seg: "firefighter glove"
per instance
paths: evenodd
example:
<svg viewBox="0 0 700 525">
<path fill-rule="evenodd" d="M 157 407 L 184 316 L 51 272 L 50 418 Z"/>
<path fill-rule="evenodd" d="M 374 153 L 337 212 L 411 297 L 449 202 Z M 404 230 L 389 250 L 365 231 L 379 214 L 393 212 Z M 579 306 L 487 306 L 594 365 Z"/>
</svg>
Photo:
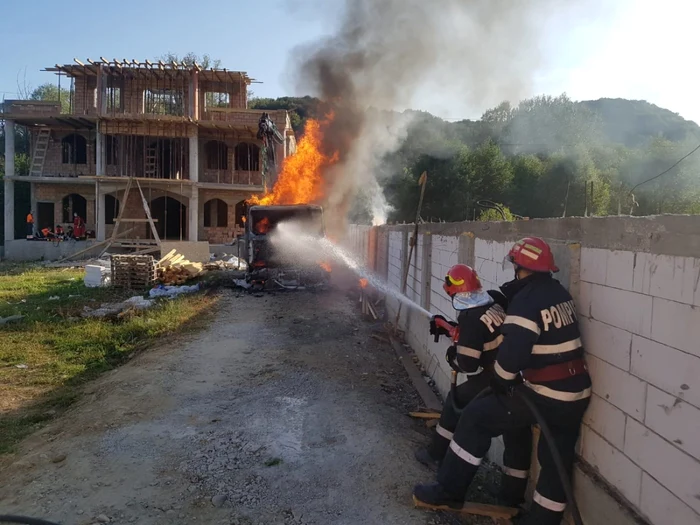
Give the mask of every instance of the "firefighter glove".
<svg viewBox="0 0 700 525">
<path fill-rule="evenodd" d="M 448 325 L 456 326 L 456 323 L 451 322 L 447 320 L 444 316 L 440 315 L 433 315 L 430 321 L 430 335 L 434 335 L 441 336 L 441 335 L 450 336 L 450 333 L 444 325 L 450 324 Z M 442 320 L 442 323 L 437 322 Z M 444 326 L 439 326 L 442 324 Z"/>
</svg>

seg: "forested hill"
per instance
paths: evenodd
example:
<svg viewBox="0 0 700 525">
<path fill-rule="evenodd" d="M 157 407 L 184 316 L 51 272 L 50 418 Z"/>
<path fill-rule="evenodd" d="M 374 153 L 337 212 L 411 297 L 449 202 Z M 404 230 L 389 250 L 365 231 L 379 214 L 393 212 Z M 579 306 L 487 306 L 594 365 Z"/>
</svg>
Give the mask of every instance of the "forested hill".
<svg viewBox="0 0 700 525">
<path fill-rule="evenodd" d="M 603 98 L 602 99 L 576 102 L 573 103 L 590 110 L 599 116 L 601 127 L 606 139 L 611 142 L 634 148 L 642 147 L 655 138 L 664 138 L 673 142 L 680 142 L 690 139 L 700 139 L 700 126 L 694 122 L 683 118 L 678 114 L 642 100 L 635 100 Z M 284 109 L 290 111 L 292 124 L 296 131 L 301 131 L 306 118 L 317 116 L 319 100 L 313 97 L 256 98 L 250 101 L 250 108 L 269 109 Z M 456 129 L 451 133 L 445 130 L 449 135 L 463 135 L 466 127 L 479 127 L 477 122 L 463 121 L 453 124 Z M 471 134 L 479 134 L 474 129 Z"/>
<path fill-rule="evenodd" d="M 601 116 L 603 130 L 607 138 L 612 142 L 620 143 L 630 147 L 639 147 L 645 145 L 651 138 L 660 137 L 676 142 L 680 142 L 691 138 L 700 140 L 700 126 L 694 122 L 685 119 L 676 113 L 642 100 L 612 99 L 604 98 L 599 100 L 583 101 L 579 103 Z"/>
</svg>

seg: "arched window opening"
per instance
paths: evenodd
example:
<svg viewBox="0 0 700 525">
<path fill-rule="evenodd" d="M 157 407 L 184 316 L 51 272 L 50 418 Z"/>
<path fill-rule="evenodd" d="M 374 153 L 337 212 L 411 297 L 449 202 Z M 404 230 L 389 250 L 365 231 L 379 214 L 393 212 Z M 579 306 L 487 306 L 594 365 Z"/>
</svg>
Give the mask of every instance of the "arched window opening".
<svg viewBox="0 0 700 525">
<path fill-rule="evenodd" d="M 211 199 L 204 204 L 204 227 L 224 227 L 228 226 L 228 207 L 227 203 L 220 199 Z"/>
</svg>

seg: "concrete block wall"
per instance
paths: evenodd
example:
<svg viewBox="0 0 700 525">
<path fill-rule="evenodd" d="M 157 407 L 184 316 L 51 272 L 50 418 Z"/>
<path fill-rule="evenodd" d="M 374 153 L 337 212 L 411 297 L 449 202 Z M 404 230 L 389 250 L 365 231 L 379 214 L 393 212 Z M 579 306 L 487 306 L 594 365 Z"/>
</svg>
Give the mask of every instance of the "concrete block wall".
<svg viewBox="0 0 700 525">
<path fill-rule="evenodd" d="M 430 257 L 425 257 L 426 249 L 419 249 L 410 269 L 407 292 L 408 298 L 434 312 L 454 319 L 454 312 L 441 287 L 449 266 L 461 261 L 476 268 L 485 287 L 493 288 L 513 278 L 512 268 L 503 268 L 502 261 L 513 241 L 530 234 L 545 238 L 553 247 L 560 271 L 556 276 L 570 291 L 577 304 L 583 338 L 594 385 L 591 404 L 584 421 L 578 447 L 582 467 L 575 470 L 574 484 L 587 523 L 633 523 L 640 518 L 654 525 L 700 525 L 700 345 L 700 217 L 663 216 L 642 218 L 620 217 L 521 221 L 512 223 L 472 223 L 421 225 L 417 246 L 429 246 Z M 399 325 L 443 395 L 449 388 L 447 365 L 443 365 L 444 343 L 435 345 L 427 334 L 427 316 L 416 309 L 403 307 Z M 386 252 L 389 287 L 399 290 L 412 226 L 384 226 L 379 228 L 378 261 Z M 389 298 L 387 302 L 395 316 L 397 301 Z M 379 248 L 384 237 L 388 245 L 385 252 Z"/>
</svg>

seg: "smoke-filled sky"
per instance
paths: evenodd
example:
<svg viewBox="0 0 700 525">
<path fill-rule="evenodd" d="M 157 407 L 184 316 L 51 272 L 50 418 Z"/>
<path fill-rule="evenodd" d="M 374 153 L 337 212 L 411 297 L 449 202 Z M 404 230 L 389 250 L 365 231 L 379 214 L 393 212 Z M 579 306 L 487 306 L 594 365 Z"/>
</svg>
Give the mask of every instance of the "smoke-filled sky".
<svg viewBox="0 0 700 525">
<path fill-rule="evenodd" d="M 0 99 L 17 97 L 17 79 L 34 86 L 56 80 L 54 75 L 39 72 L 43 67 L 72 61 L 73 57 L 152 58 L 166 52 L 208 54 L 221 59 L 225 68 L 245 70 L 265 83 L 252 86 L 257 95 L 274 97 L 302 93 L 287 69 L 289 54 L 297 45 L 315 41 L 337 28 L 339 0 L 234 0 L 227 2 L 216 0 L 151 0 L 147 16 L 129 18 L 129 27 L 104 22 L 123 18 L 124 12 L 143 12 L 141 1 L 133 0 L 102 4 L 96 12 L 94 1 L 72 0 L 69 8 L 58 4 L 37 10 L 33 3 L 9 2 L 3 9 L 5 45 L 0 48 Z M 692 0 L 590 0 L 589 7 L 581 8 L 578 0 L 573 12 L 569 0 L 557 1 L 537 29 L 541 36 L 542 55 L 540 66 L 528 76 L 532 87 L 528 95 L 568 93 L 574 100 L 613 97 L 644 99 L 700 122 L 700 100 L 697 96 L 697 76 L 692 58 L 700 13 L 700 3 Z M 495 103 L 475 103 L 450 87 L 454 84 L 450 79 L 437 79 L 417 94 L 409 105 L 449 118 L 476 118 Z M 510 4 L 537 5 L 542 1 L 512 0 Z M 79 31 L 66 32 L 66 27 L 77 27 Z M 462 4 L 479 3 L 474 0 L 462 0 Z"/>
</svg>

